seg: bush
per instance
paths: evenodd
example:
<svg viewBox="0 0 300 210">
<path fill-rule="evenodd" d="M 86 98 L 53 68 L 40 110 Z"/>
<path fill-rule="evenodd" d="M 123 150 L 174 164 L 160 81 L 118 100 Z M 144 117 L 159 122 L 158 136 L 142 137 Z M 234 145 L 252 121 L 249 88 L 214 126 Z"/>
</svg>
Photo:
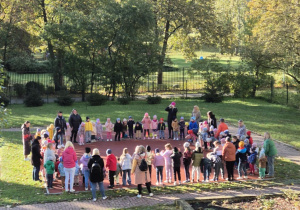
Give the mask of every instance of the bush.
<svg viewBox="0 0 300 210">
<path fill-rule="evenodd" d="M 71 106 L 74 102 L 74 101 L 71 97 L 68 92 L 64 91 L 61 91 L 59 94 L 59 95 L 55 101 L 58 105 L 63 106 Z"/>
<path fill-rule="evenodd" d="M 43 95 L 45 92 L 45 88 L 43 84 L 37 82 L 32 81 L 28 82 L 25 86 L 26 88 L 26 93 L 27 95 L 30 94 L 30 93 L 32 90 L 36 90 L 41 94 L 39 95 Z"/>
<path fill-rule="evenodd" d="M 72 85 L 70 88 L 70 93 L 72 94 L 76 94 L 80 93 L 80 91 L 77 85 Z"/>
<path fill-rule="evenodd" d="M 10 101 L 8 97 L 5 97 L 7 96 L 3 93 L 0 93 L 0 105 L 2 105 L 2 104 L 6 107 L 9 103 Z"/>
<path fill-rule="evenodd" d="M 46 94 L 50 95 L 54 95 L 55 93 L 55 88 L 51 86 L 48 86 L 46 89 Z"/>
<path fill-rule="evenodd" d="M 128 97 L 121 97 L 117 98 L 118 103 L 122 105 L 126 105 L 130 103 L 131 99 Z"/>
<path fill-rule="evenodd" d="M 160 104 L 162 99 L 160 96 L 156 96 L 152 97 L 153 96 L 148 96 L 147 99 L 147 103 L 150 104 Z"/>
<path fill-rule="evenodd" d="M 108 99 L 107 100 L 107 96 L 96 93 L 94 93 L 90 94 L 87 98 L 87 100 L 91 106 L 98 106 L 102 105 L 106 103 Z"/>
<path fill-rule="evenodd" d="M 205 90 L 204 95 L 203 97 L 206 102 L 218 103 L 222 102 L 224 93 L 225 94 L 227 94 L 230 92 L 229 83 L 227 80 L 227 74 L 224 74 L 219 77 L 215 77 L 213 76 L 205 78 L 207 79 L 207 81 L 204 90 Z"/>
<path fill-rule="evenodd" d="M 39 91 L 35 89 L 31 89 L 29 93 L 26 97 L 24 101 L 24 104 L 28 107 L 34 107 L 41 106 L 45 103 L 44 102 Z"/>
<path fill-rule="evenodd" d="M 13 87 L 16 93 L 17 97 L 21 98 L 22 97 L 26 94 L 26 92 L 25 85 L 21 84 L 14 84 Z"/>
</svg>

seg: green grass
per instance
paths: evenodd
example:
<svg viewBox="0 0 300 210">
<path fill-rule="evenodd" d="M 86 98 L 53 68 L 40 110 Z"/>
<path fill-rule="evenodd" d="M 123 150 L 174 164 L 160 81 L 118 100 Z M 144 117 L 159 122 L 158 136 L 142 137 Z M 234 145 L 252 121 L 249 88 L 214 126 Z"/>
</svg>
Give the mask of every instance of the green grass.
<svg viewBox="0 0 300 210">
<path fill-rule="evenodd" d="M 294 146 L 300 149 L 300 140 L 298 142 L 300 126 L 300 110 L 276 104 L 271 104 L 265 101 L 257 99 L 248 99 L 242 100 L 240 99 L 226 98 L 223 103 L 216 104 L 212 103 L 205 103 L 204 101 L 195 99 L 175 99 L 178 110 L 178 117 L 184 116 L 186 120 L 189 120 L 193 106 L 197 104 L 200 108 L 203 118 L 206 119 L 206 113 L 210 110 L 216 114 L 217 119 L 223 118 L 231 124 L 237 124 L 238 119 L 243 119 L 248 129 L 263 135 L 268 130 L 271 134 L 272 138 L 277 139 Z M 151 117 L 155 114 L 160 118 L 166 119 L 167 114 L 164 110 L 172 100 L 162 100 L 162 103 L 157 105 L 150 105 L 143 101 L 134 101 L 127 105 L 120 105 L 116 102 L 109 101 L 106 105 L 93 107 L 81 102 L 75 104 L 71 107 L 61 107 L 56 104 L 46 104 L 41 107 L 28 108 L 23 105 L 12 105 L 8 107 L 13 112 L 9 118 L 9 126 L 14 127 L 20 127 L 22 123 L 27 120 L 31 121 L 33 126 L 45 127 L 54 121 L 57 111 L 62 110 L 66 118 L 74 106 L 84 120 L 87 115 L 93 120 L 100 118 L 103 124 L 109 116 L 114 122 L 116 118 L 127 118 L 130 114 L 137 121 L 141 120 L 145 112 L 149 113 Z"/>
</svg>

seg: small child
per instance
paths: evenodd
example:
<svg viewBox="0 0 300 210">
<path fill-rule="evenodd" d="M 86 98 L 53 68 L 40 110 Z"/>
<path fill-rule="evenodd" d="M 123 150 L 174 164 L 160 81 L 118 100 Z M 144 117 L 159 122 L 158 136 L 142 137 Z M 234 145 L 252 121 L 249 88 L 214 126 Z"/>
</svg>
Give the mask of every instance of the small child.
<svg viewBox="0 0 300 210">
<path fill-rule="evenodd" d="M 237 150 L 239 146 L 238 147 L 240 140 L 236 137 L 238 136 L 233 136 L 232 141 L 234 142 L 231 142 L 235 145 L 236 149 Z"/>
<path fill-rule="evenodd" d="M 96 128 L 97 136 L 97 140 L 103 139 L 102 132 L 103 134 L 103 127 L 101 123 L 99 118 L 97 119 L 96 120 Z"/>
<path fill-rule="evenodd" d="M 214 138 L 215 134 L 214 136 L 214 127 L 215 126 L 211 125 L 209 131 L 209 136 L 213 138 Z"/>
<path fill-rule="evenodd" d="M 79 141 L 79 145 L 84 145 L 84 141 L 85 131 L 85 124 L 83 121 L 80 126 L 78 131 Z"/>
<path fill-rule="evenodd" d="M 90 123 L 90 118 L 88 117 L 86 117 L 85 128 L 85 143 L 91 143 L 91 134 L 93 130 L 93 126 L 91 121 Z"/>
<path fill-rule="evenodd" d="M 155 116 L 154 114 L 153 119 L 151 122 L 152 133 L 153 137 L 152 139 L 158 139 L 158 122 L 156 114 Z"/>
<path fill-rule="evenodd" d="M 173 135 L 174 139 L 172 140 L 180 140 L 178 138 L 179 128 L 179 124 L 177 120 L 177 118 L 176 118 L 172 121 Z"/>
<path fill-rule="evenodd" d="M 109 178 L 110 186 L 109 184 L 108 188 L 113 188 L 114 186 L 114 179 L 115 173 L 117 169 L 117 160 L 114 154 L 113 155 L 111 149 L 107 149 L 106 153 L 107 157 L 106 162 L 106 167 L 108 168 L 109 172 Z"/>
<path fill-rule="evenodd" d="M 64 151 L 64 145 L 58 145 L 58 148 L 57 153 L 58 157 L 61 157 Z"/>
<path fill-rule="evenodd" d="M 85 150 L 85 152 L 81 158 L 80 161 L 82 165 L 82 170 L 81 168 L 84 178 L 84 183 L 86 192 L 88 189 L 88 185 L 89 181 L 90 171 L 88 167 L 88 163 L 91 157 L 91 153 L 90 155 L 91 149 L 88 147 L 86 147 Z"/>
<path fill-rule="evenodd" d="M 128 137 L 125 136 L 128 129 L 127 119 L 125 118 L 123 119 L 122 128 L 122 137 L 123 139 Z"/>
<path fill-rule="evenodd" d="M 143 129 L 142 125 L 138 122 L 137 122 L 135 127 L 135 131 L 136 139 L 141 139 L 141 134 Z"/>
<path fill-rule="evenodd" d="M 130 115 L 127 123 L 128 125 L 129 134 L 129 138 L 133 139 L 133 130 L 134 132 L 133 128 L 135 123 L 132 117 Z"/>
<path fill-rule="evenodd" d="M 259 177 L 260 179 L 264 179 L 265 177 L 266 166 L 267 162 L 267 158 L 266 158 L 264 149 L 262 148 L 259 155 Z"/>
<path fill-rule="evenodd" d="M 41 137 L 41 129 L 39 128 L 37 128 L 37 130 L 35 134 L 34 139 L 38 138 L 36 137 Z"/>
<path fill-rule="evenodd" d="M 244 145 L 246 149 L 248 154 L 250 154 L 251 145 L 249 143 L 249 139 L 246 138 L 244 141 Z"/>
<path fill-rule="evenodd" d="M 204 146 L 206 150 L 208 149 L 208 145 L 207 138 L 208 138 L 207 127 L 204 127 L 202 130 L 201 135 L 201 139 L 204 143 Z"/>
<path fill-rule="evenodd" d="M 96 142 L 96 137 L 97 133 L 96 124 L 95 122 L 92 122 L 92 126 L 91 137 L 91 142 Z"/>
<path fill-rule="evenodd" d="M 51 125 L 47 127 L 48 135 L 51 140 L 53 139 L 54 127 L 55 129 L 54 124 L 49 124 Z"/>
<path fill-rule="evenodd" d="M 62 185 L 62 189 L 64 189 L 65 185 L 65 173 L 63 164 L 63 160 L 61 156 L 59 159 L 60 162 L 58 166 L 58 170 L 60 174 L 61 183 Z"/>
<path fill-rule="evenodd" d="M 224 165 L 222 159 L 222 153 L 223 147 L 219 141 L 216 141 L 214 142 L 215 148 L 213 152 L 215 154 L 219 157 L 221 161 L 219 171 L 221 171 L 222 179 L 226 179 L 224 177 Z"/>
<path fill-rule="evenodd" d="M 200 169 L 203 174 L 204 178 L 203 182 L 209 182 L 210 172 L 211 174 L 211 168 L 212 162 L 209 158 L 203 157 L 201 160 L 200 165 Z"/>
<path fill-rule="evenodd" d="M 214 178 L 210 181 L 218 181 L 220 170 L 221 169 L 223 164 L 222 165 L 222 161 L 221 159 L 216 153 L 212 152 L 207 155 L 208 157 L 212 162 L 214 170 Z M 222 175 L 223 177 L 223 174 Z"/>
<path fill-rule="evenodd" d="M 192 182 L 195 182 L 194 176 L 195 178 L 195 173 L 197 173 L 197 182 L 199 182 L 200 178 L 200 164 L 202 157 L 203 159 L 203 154 L 201 148 L 201 146 L 199 142 L 196 142 L 195 146 L 195 150 L 193 151 L 192 158 Z"/>
<path fill-rule="evenodd" d="M 150 127 L 151 121 L 150 117 L 148 113 L 146 113 L 145 112 L 144 117 L 141 122 L 142 122 L 144 130 L 144 141 L 147 137 L 149 140 L 150 132 Z"/>
<path fill-rule="evenodd" d="M 67 129 L 65 131 L 65 136 L 66 142 L 69 141 L 70 141 L 71 134 L 72 130 L 72 128 L 71 128 L 69 123 L 66 123 Z"/>
<path fill-rule="evenodd" d="M 76 161 L 75 170 L 74 182 L 74 186 L 79 186 L 79 182 L 80 170 L 80 166 L 78 165 L 78 161 Z"/>
<path fill-rule="evenodd" d="M 53 181 L 53 176 L 55 168 L 54 161 L 53 163 L 53 159 L 52 157 L 48 157 L 48 158 L 45 164 L 44 163 L 44 167 L 46 171 L 47 177 L 47 188 L 49 189 L 53 189 L 52 185 Z"/>
<path fill-rule="evenodd" d="M 156 178 L 157 180 L 156 185 L 162 185 L 163 175 L 164 159 L 164 157 L 159 153 L 159 149 L 157 147 L 155 150 L 155 156 L 153 160 L 153 165 L 156 169 Z"/>
<path fill-rule="evenodd" d="M 62 145 L 62 142 L 60 141 L 61 137 L 60 136 L 62 135 L 61 128 L 60 127 L 56 127 L 55 129 L 55 133 L 54 134 L 53 139 L 55 142 L 56 146 L 55 146 L 57 150 L 58 146 L 58 145 Z"/>
<path fill-rule="evenodd" d="M 255 175 L 255 167 L 257 155 L 257 151 L 256 153 L 255 149 L 251 148 L 250 151 L 250 157 L 249 155 L 248 159 L 250 170 L 250 175 L 253 175 L 251 174 Z"/>
<path fill-rule="evenodd" d="M 197 137 L 193 130 L 188 130 L 188 135 L 184 138 L 188 138 L 188 141 L 192 143 L 194 143 L 192 142 L 197 140 Z"/>
<path fill-rule="evenodd" d="M 122 169 L 120 163 L 120 158 L 119 157 L 115 157 L 117 158 L 117 168 L 115 177 L 116 181 L 116 185 L 119 185 L 119 176 L 120 174 L 122 178 Z"/>
<path fill-rule="evenodd" d="M 112 141 L 112 133 L 114 125 L 111 123 L 111 119 L 109 118 L 107 118 L 107 120 L 105 124 L 105 126 L 106 130 L 105 128 L 107 135 L 107 141 L 110 141 L 108 140 Z"/>
<path fill-rule="evenodd" d="M 247 176 L 246 163 L 247 165 L 247 150 L 244 146 L 244 142 L 242 141 L 239 143 L 239 147 L 236 154 L 236 158 L 238 161 L 238 171 L 239 177 L 236 179 L 242 179 L 242 170 L 244 173 L 244 177 L 245 179 L 249 178 Z"/>
<path fill-rule="evenodd" d="M 170 156 L 171 156 L 173 152 L 172 151 L 172 147 L 170 143 L 169 143 L 165 145 L 165 150 L 167 151 L 161 151 L 161 156 L 163 156 L 165 160 L 165 164 L 166 178 L 165 182 L 170 183 L 171 183 L 172 177 L 172 160 Z"/>
<path fill-rule="evenodd" d="M 249 143 L 252 147 L 253 142 L 253 138 L 251 136 L 251 131 L 247 131 L 247 133 L 245 134 L 247 134 L 246 138 L 249 139 Z"/>
<path fill-rule="evenodd" d="M 189 167 L 191 163 L 192 152 L 191 151 L 190 147 L 190 143 L 186 142 L 183 144 L 184 150 L 183 157 L 183 161 L 185 172 L 186 180 L 183 182 L 186 183 L 190 182 L 190 172 Z"/>
<path fill-rule="evenodd" d="M 173 153 L 170 157 L 172 158 L 172 163 L 174 175 L 174 186 L 178 185 L 177 184 L 176 174 L 177 174 L 179 183 L 180 186 L 181 184 L 181 176 L 180 171 L 181 161 L 182 153 L 177 149 L 179 148 L 175 147 L 174 146 Z"/>
<path fill-rule="evenodd" d="M 152 168 L 152 161 L 154 158 L 154 156 L 151 150 L 151 148 L 148 144 L 146 147 L 146 161 L 147 163 L 150 176 L 150 180 L 151 180 Z"/>
<path fill-rule="evenodd" d="M 185 135 L 184 131 L 185 133 L 185 124 L 184 117 L 180 117 L 179 127 L 180 129 L 180 140 L 184 140 Z"/>
<path fill-rule="evenodd" d="M 160 121 L 157 128 L 158 128 L 159 134 L 159 139 L 164 139 L 165 138 L 164 134 L 165 130 L 165 126 L 164 119 L 162 118 L 160 118 Z"/>
<path fill-rule="evenodd" d="M 121 133 L 123 128 L 122 129 L 122 124 L 119 117 L 118 119 L 117 117 L 116 122 L 114 126 L 115 137 L 115 141 L 117 141 L 117 137 L 119 142 L 120 140 Z"/>
</svg>

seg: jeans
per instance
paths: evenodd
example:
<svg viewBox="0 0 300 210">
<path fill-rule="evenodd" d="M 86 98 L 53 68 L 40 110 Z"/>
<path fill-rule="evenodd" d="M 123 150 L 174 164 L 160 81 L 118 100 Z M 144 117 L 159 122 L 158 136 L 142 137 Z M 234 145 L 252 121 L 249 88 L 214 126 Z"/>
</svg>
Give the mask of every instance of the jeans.
<svg viewBox="0 0 300 210">
<path fill-rule="evenodd" d="M 33 170 L 33 180 L 35 181 L 39 180 L 39 176 L 40 166 L 36 167 L 34 165 Z"/>
<path fill-rule="evenodd" d="M 203 174 L 204 178 L 204 182 L 206 180 L 209 180 L 211 170 L 211 166 L 210 165 L 206 165 L 205 164 Z"/>
<path fill-rule="evenodd" d="M 47 174 L 47 186 L 48 188 L 52 188 L 53 178 L 53 174 Z"/>
<path fill-rule="evenodd" d="M 234 167 L 235 161 L 226 161 L 226 167 L 228 175 L 228 180 L 231 181 L 233 180 L 234 174 Z"/>
<path fill-rule="evenodd" d="M 174 139 L 178 139 L 178 131 L 173 131 L 173 135 Z"/>
<path fill-rule="evenodd" d="M 248 162 L 242 162 L 240 161 L 238 165 L 238 173 L 240 178 L 242 175 L 242 170 L 244 172 L 244 176 L 247 176 L 246 163 Z"/>
<path fill-rule="evenodd" d="M 185 138 L 184 133 L 184 129 L 180 129 L 180 139 L 184 140 L 183 139 Z"/>
<path fill-rule="evenodd" d="M 58 136 L 59 141 L 60 139 L 60 143 L 58 144 L 62 145 L 63 143 L 63 134 L 59 135 Z"/>
<path fill-rule="evenodd" d="M 65 190 L 68 191 L 69 183 L 70 180 L 70 190 L 73 190 L 74 177 L 75 173 L 75 167 L 71 168 L 64 168 L 65 174 Z"/>
<path fill-rule="evenodd" d="M 76 142 L 78 130 L 76 130 L 73 128 L 71 135 L 71 139 L 70 139 L 72 143 L 72 139 L 75 140 L 73 142 Z M 77 129 L 78 129 L 78 128 L 77 127 Z"/>
<path fill-rule="evenodd" d="M 274 164 L 275 156 L 267 156 L 268 166 L 269 176 L 274 176 Z"/>
<path fill-rule="evenodd" d="M 92 192 L 93 199 L 97 198 L 96 197 L 96 187 L 98 183 L 99 187 L 102 197 L 105 197 L 105 192 L 103 182 L 91 182 Z"/>
<path fill-rule="evenodd" d="M 162 182 L 163 178 L 163 166 L 157 166 L 156 169 L 156 174 L 157 182 L 160 182 L 158 181 Z M 159 176 L 160 174 L 160 178 L 159 180 Z"/>
<path fill-rule="evenodd" d="M 114 176 L 116 171 L 110 171 L 109 169 L 109 178 L 110 186 L 114 186 Z"/>
<path fill-rule="evenodd" d="M 215 163 L 214 170 L 214 181 L 218 181 L 219 176 L 221 168 L 222 168 L 222 162 L 218 162 L 220 163 Z"/>
<path fill-rule="evenodd" d="M 91 131 L 86 131 L 85 134 L 85 141 L 86 143 L 91 141 Z"/>
<path fill-rule="evenodd" d="M 265 176 L 265 174 L 266 168 L 259 168 L 259 176 L 260 178 L 264 178 Z"/>
<path fill-rule="evenodd" d="M 84 180 L 85 188 L 88 188 L 89 177 L 90 175 L 90 170 L 88 169 L 86 170 L 83 171 L 83 172 L 85 179 Z"/>
<path fill-rule="evenodd" d="M 123 186 L 127 185 L 126 184 L 126 175 L 127 177 L 127 182 L 130 186 L 131 184 L 131 176 L 130 175 L 131 169 L 125 169 L 127 170 L 123 170 L 122 181 Z"/>
<path fill-rule="evenodd" d="M 133 128 L 131 129 L 129 129 L 129 138 L 133 138 Z"/>
<path fill-rule="evenodd" d="M 160 140 L 162 137 L 164 139 L 165 138 L 164 134 L 164 130 L 159 130 L 159 136 Z"/>
<path fill-rule="evenodd" d="M 186 177 L 186 180 L 190 180 L 190 175 L 189 168 L 190 164 L 191 163 L 187 164 L 188 163 L 184 164 L 185 173 Z"/>
<path fill-rule="evenodd" d="M 178 180 L 181 181 L 180 167 L 175 167 L 173 168 L 174 174 L 174 181 L 176 182 L 177 181 L 176 177 L 176 173 L 178 176 Z"/>
</svg>

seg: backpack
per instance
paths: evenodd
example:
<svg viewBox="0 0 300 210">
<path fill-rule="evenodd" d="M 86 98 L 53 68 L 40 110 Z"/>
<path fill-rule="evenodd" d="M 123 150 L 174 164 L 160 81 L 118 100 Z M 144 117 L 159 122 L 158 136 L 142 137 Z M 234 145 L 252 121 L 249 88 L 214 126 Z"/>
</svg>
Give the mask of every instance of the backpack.
<svg viewBox="0 0 300 210">
<path fill-rule="evenodd" d="M 100 165 L 96 160 L 92 165 L 91 170 L 91 174 L 101 174 L 101 169 Z"/>
<path fill-rule="evenodd" d="M 140 171 L 145 172 L 148 170 L 148 165 L 144 158 L 143 158 L 140 165 L 139 166 Z"/>
</svg>

